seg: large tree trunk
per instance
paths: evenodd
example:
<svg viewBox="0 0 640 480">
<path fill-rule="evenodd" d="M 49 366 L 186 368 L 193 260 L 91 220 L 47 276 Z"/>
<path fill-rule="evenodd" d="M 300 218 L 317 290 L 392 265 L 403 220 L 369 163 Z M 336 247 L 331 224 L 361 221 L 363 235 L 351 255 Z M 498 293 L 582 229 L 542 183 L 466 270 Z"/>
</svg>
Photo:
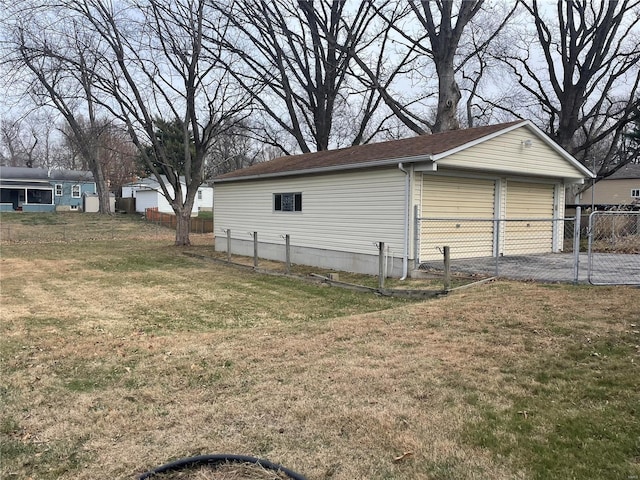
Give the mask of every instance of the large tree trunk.
<svg viewBox="0 0 640 480">
<path fill-rule="evenodd" d="M 457 108 L 462 96 L 455 78 L 453 63 L 449 65 L 443 65 L 438 68 L 439 85 L 437 115 L 433 126 L 432 133 L 436 133 L 459 129 L 459 123 L 457 115 Z"/>
<path fill-rule="evenodd" d="M 175 246 L 191 246 L 190 239 L 191 217 L 191 210 L 184 208 L 180 212 L 176 212 L 176 229 Z"/>
<path fill-rule="evenodd" d="M 91 169 L 94 176 L 95 183 L 99 201 L 99 212 L 103 214 L 112 214 L 111 210 L 109 190 L 107 184 L 104 174 L 100 165 L 94 165 L 98 162 L 91 162 L 93 168 Z"/>
</svg>

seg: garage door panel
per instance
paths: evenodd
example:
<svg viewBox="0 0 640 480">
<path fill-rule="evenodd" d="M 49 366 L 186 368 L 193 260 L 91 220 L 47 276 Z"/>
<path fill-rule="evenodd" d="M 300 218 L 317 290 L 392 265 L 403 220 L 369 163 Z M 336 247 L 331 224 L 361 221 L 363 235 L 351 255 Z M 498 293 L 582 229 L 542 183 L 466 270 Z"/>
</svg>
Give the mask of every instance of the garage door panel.
<svg viewBox="0 0 640 480">
<path fill-rule="evenodd" d="M 506 202 L 506 219 L 503 236 L 502 250 L 505 255 L 520 255 L 552 252 L 553 234 L 553 223 L 552 219 L 554 214 L 554 199 L 555 185 L 510 181 L 507 183 Z"/>
<path fill-rule="evenodd" d="M 421 222 L 420 258 L 426 260 L 442 258 L 440 250 L 444 246 L 450 246 L 451 258 L 463 258 L 493 255 L 494 231 L 495 185 L 493 180 L 452 177 L 429 176 L 424 175 L 423 187 L 422 217 L 428 219 Z M 456 219 L 454 220 L 438 220 L 436 219 Z"/>
</svg>

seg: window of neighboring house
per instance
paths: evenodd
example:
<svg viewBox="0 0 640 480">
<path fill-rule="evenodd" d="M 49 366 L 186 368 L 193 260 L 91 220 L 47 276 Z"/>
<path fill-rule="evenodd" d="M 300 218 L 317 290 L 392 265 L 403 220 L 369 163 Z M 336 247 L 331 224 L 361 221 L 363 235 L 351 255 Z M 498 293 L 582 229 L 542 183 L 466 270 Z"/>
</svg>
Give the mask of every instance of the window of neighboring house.
<svg viewBox="0 0 640 480">
<path fill-rule="evenodd" d="M 289 212 L 298 212 L 302 211 L 302 193 L 274 193 L 274 211 Z"/>
<path fill-rule="evenodd" d="M 26 199 L 28 204 L 52 204 L 52 190 L 31 189 L 27 189 L 27 197 Z"/>
<path fill-rule="evenodd" d="M 198 200 L 202 200 L 202 191 L 199 190 L 197 193 L 197 196 Z"/>
<path fill-rule="evenodd" d="M 81 189 L 80 185 L 73 185 L 72 188 L 72 198 L 80 198 L 81 196 Z"/>
<path fill-rule="evenodd" d="M 56 197 L 63 196 L 63 185 L 61 184 L 55 184 L 55 195 Z"/>
<path fill-rule="evenodd" d="M 638 198 L 640 198 L 640 189 L 632 189 L 631 192 L 631 197 Z"/>
</svg>

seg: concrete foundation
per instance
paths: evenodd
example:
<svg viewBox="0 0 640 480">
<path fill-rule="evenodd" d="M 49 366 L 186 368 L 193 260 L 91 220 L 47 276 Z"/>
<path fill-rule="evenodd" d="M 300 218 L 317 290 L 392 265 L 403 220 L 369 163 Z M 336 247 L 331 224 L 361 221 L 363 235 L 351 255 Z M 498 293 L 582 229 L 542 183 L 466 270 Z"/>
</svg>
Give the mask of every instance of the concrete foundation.
<svg viewBox="0 0 640 480">
<path fill-rule="evenodd" d="M 291 263 L 349 272 L 373 275 L 379 275 L 379 259 L 377 253 L 367 254 L 329 250 L 291 245 L 290 250 Z M 279 244 L 267 243 L 258 241 L 258 258 L 285 262 L 286 256 L 285 243 Z M 231 238 L 231 254 L 253 257 L 254 253 L 254 245 L 252 240 L 237 239 Z M 399 278 L 402 274 L 402 257 L 387 257 L 387 276 Z M 219 252 L 227 252 L 227 238 L 223 236 L 215 236 L 215 249 Z M 413 260 L 409 260 L 409 267 L 413 266 Z"/>
</svg>

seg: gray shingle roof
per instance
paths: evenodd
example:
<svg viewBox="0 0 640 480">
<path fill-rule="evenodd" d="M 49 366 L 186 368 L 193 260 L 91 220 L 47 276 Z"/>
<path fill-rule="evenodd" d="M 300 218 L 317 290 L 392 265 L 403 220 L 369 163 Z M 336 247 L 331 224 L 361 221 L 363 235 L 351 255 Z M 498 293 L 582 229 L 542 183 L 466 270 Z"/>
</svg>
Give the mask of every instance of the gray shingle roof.
<svg viewBox="0 0 640 480">
<path fill-rule="evenodd" d="M 64 170 L 21 167 L 0 166 L 0 179 L 5 180 L 41 180 L 46 181 L 51 180 L 93 182 L 93 174 L 89 171 Z"/>
<path fill-rule="evenodd" d="M 615 179 L 631 179 L 640 178 L 640 164 L 628 164 L 621 168 L 613 174 L 605 178 L 604 180 Z"/>
</svg>

